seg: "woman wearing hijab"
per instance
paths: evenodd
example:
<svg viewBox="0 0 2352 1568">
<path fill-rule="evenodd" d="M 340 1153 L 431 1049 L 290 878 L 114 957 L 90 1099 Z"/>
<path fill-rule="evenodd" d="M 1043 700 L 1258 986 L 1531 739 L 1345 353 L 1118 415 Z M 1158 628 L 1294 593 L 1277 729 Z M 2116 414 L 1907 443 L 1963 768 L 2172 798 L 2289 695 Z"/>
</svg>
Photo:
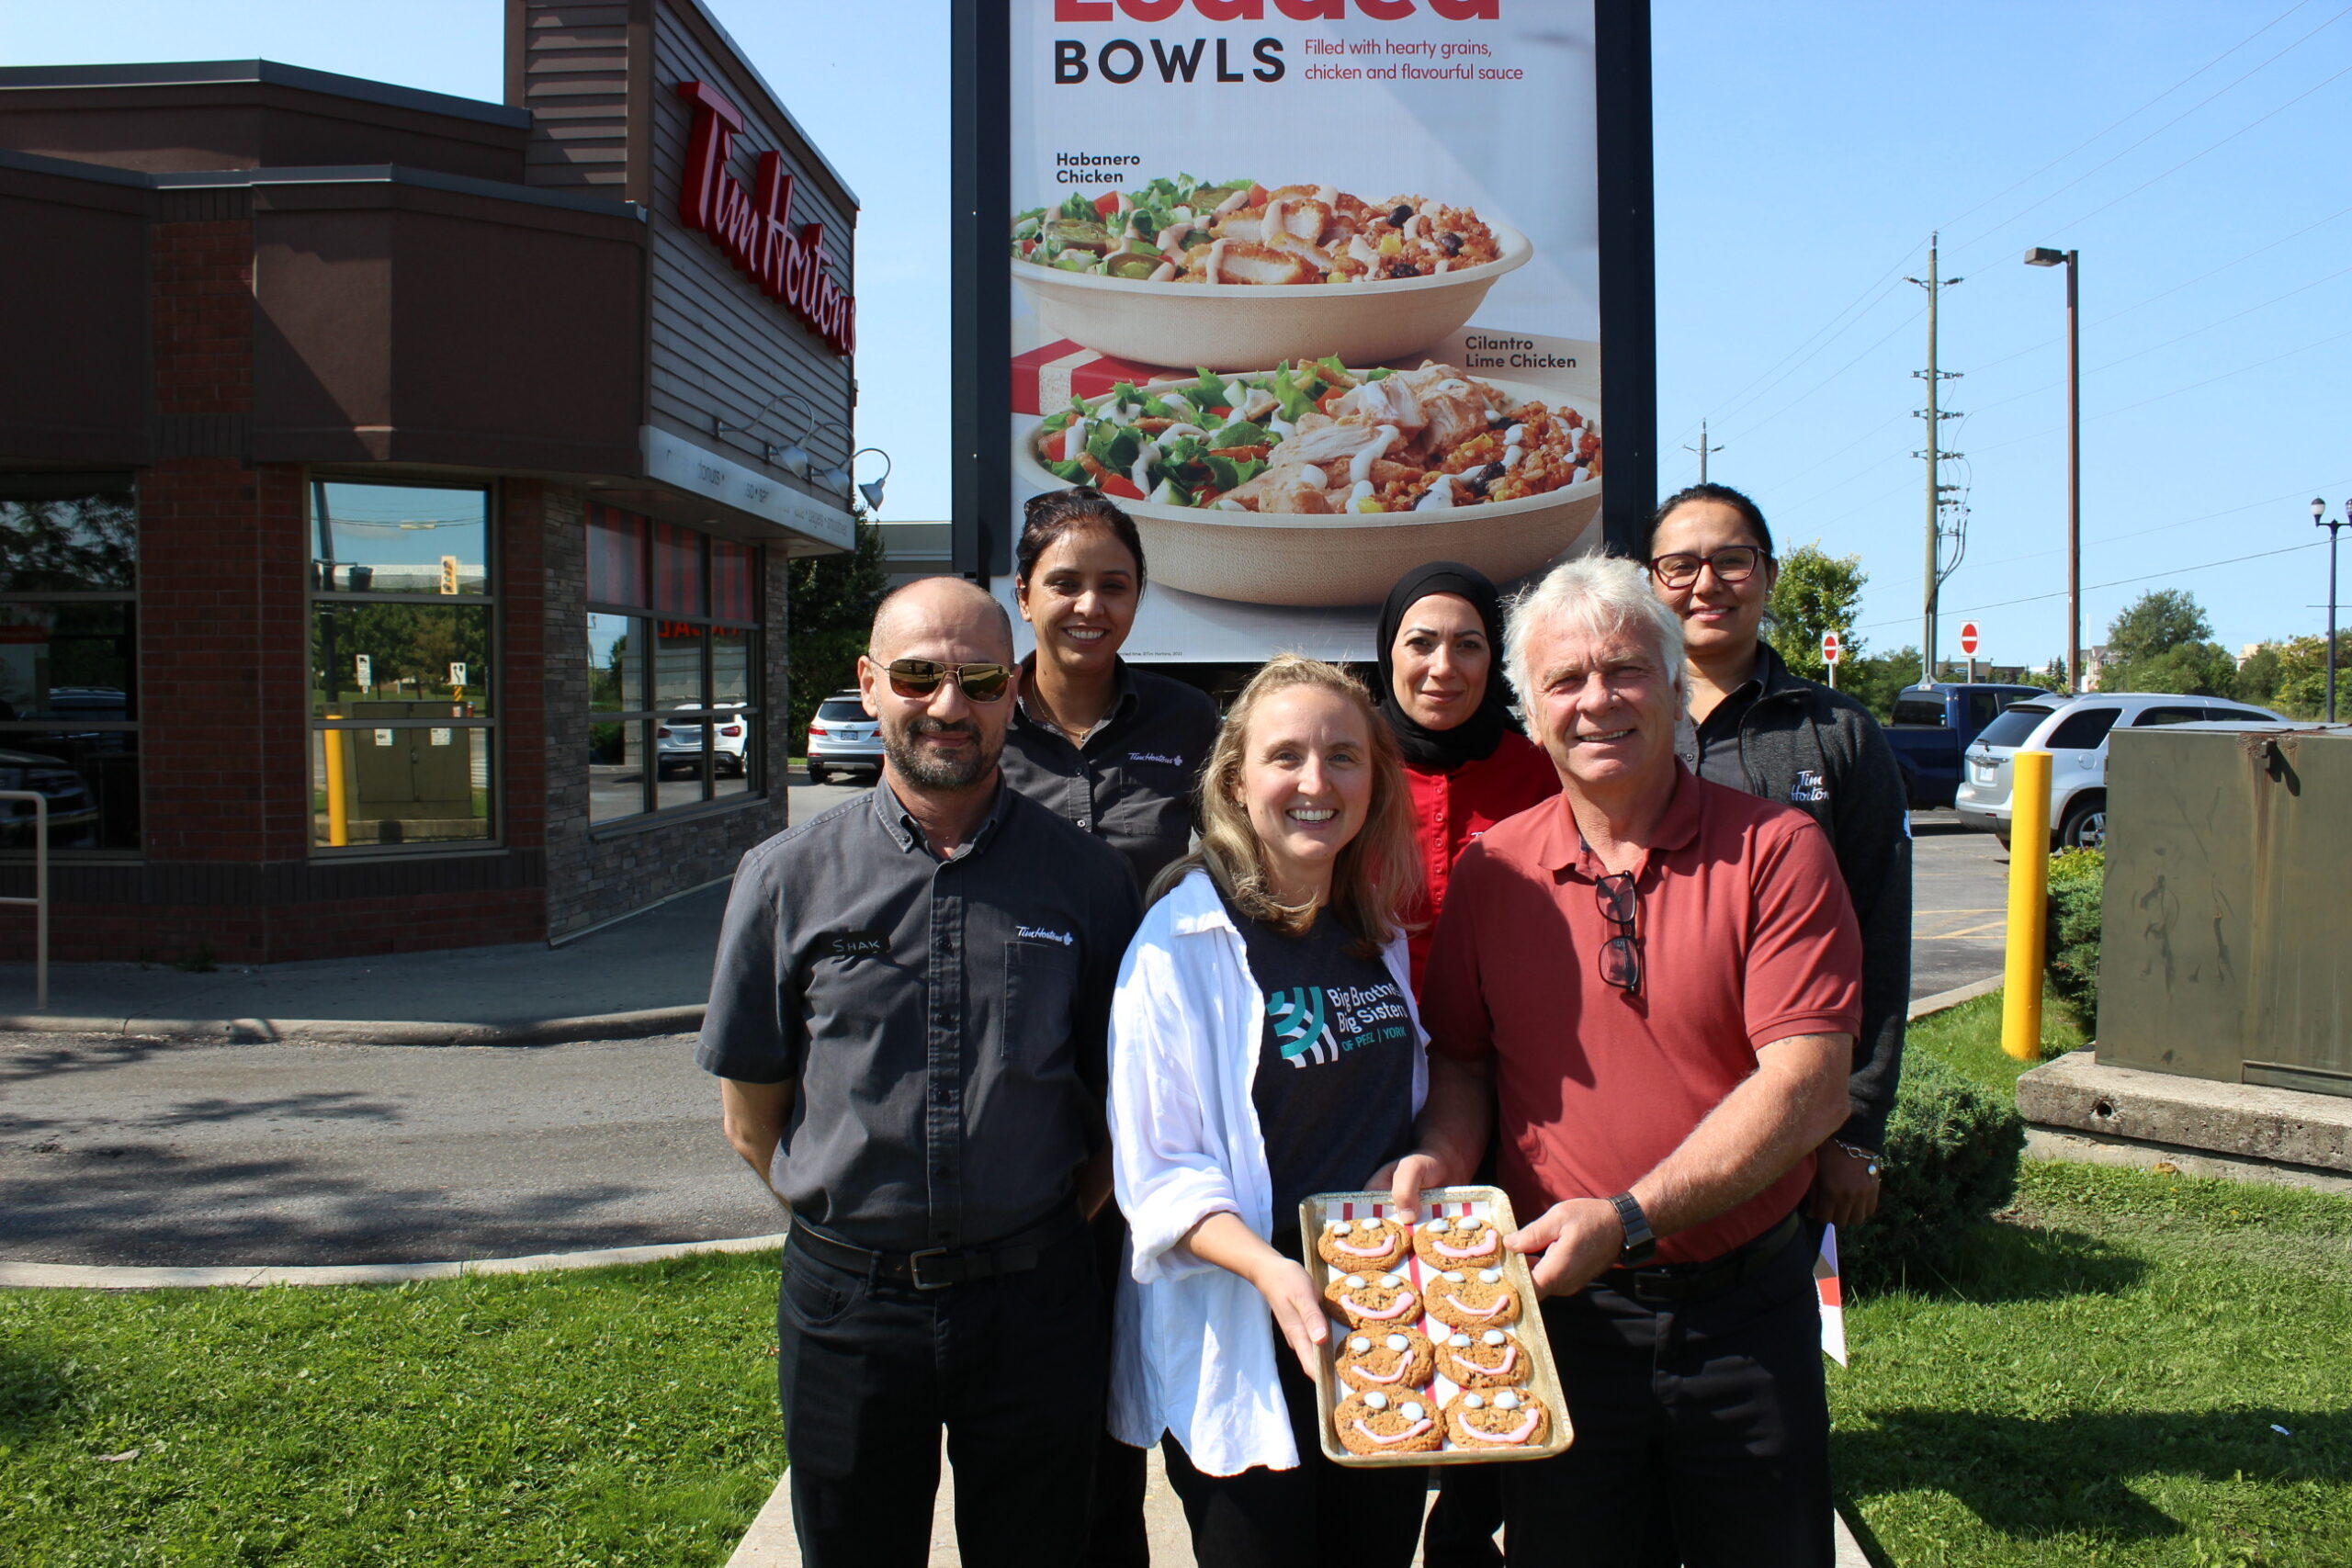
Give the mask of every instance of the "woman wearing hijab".
<svg viewBox="0 0 2352 1568">
<path fill-rule="evenodd" d="M 1522 734 L 1510 714 L 1500 657 L 1503 618 L 1496 588 L 1481 572 L 1461 563 L 1439 560 L 1408 572 L 1389 593 L 1379 620 L 1376 694 L 1380 713 L 1398 741 L 1410 790 L 1425 894 L 1408 917 L 1411 976 L 1419 992 L 1432 930 L 1443 899 L 1453 864 L 1469 840 L 1495 824 L 1558 794 L 1560 781 L 1549 758 Z"/>
</svg>

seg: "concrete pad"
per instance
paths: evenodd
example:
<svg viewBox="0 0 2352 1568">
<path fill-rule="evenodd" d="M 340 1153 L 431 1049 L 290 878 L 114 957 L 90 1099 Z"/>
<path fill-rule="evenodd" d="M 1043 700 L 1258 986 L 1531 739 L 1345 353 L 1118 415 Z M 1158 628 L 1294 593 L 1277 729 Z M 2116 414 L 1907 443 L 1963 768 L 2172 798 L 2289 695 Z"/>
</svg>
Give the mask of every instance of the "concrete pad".
<svg viewBox="0 0 2352 1568">
<path fill-rule="evenodd" d="M 2098 1064 L 2095 1049 L 2075 1052 L 2025 1073 L 2018 1081 L 2018 1108 L 2030 1125 L 2150 1147 L 2352 1175 L 2352 1098 L 2217 1081 Z"/>
<path fill-rule="evenodd" d="M 2352 1176 L 2311 1168 L 2201 1153 L 2186 1149 L 2044 1127 L 2029 1126 L 2023 1154 L 2025 1158 L 2128 1168 L 2191 1177 L 2252 1182 L 2352 1196 Z"/>
</svg>

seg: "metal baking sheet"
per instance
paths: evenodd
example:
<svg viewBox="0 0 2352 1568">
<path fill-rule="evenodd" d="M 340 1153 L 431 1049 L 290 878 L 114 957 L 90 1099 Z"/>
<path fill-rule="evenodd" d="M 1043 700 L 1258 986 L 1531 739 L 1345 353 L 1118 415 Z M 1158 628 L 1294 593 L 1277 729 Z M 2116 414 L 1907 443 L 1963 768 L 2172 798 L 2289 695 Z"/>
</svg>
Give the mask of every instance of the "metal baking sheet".
<svg viewBox="0 0 2352 1568">
<path fill-rule="evenodd" d="M 1335 1463 L 1351 1467 L 1387 1468 L 1530 1461 L 1555 1456 L 1571 1445 L 1573 1433 L 1526 1258 L 1505 1248 L 1502 1267 L 1506 1280 L 1519 1294 L 1521 1316 L 1510 1329 L 1530 1358 L 1530 1389 L 1545 1403 L 1551 1416 L 1551 1431 L 1543 1443 L 1521 1448 L 1465 1450 L 1454 1447 L 1450 1438 L 1438 1450 L 1395 1454 L 1356 1455 L 1339 1444 L 1330 1418 L 1344 1387 L 1336 1372 L 1336 1358 L 1351 1331 L 1338 1315 L 1315 1368 L 1322 1451 Z M 1340 1274 L 1318 1257 L 1315 1241 L 1333 1220 L 1386 1216 L 1392 1194 L 1385 1190 L 1313 1194 L 1300 1204 L 1299 1218 L 1307 1270 L 1319 1294 Z M 1472 1216 L 1487 1220 L 1506 1233 L 1518 1228 L 1508 1197 L 1497 1187 L 1464 1185 L 1423 1190 L 1419 1218 Z M 1426 1265 L 1410 1250 L 1394 1271 L 1405 1275 L 1422 1302 L 1428 1298 L 1423 1282 Z M 1460 1392 L 1458 1385 L 1439 1375 L 1426 1391 L 1432 1411 L 1441 1409 Z M 1453 1330 L 1426 1314 L 1413 1325 L 1434 1341 Z"/>
</svg>

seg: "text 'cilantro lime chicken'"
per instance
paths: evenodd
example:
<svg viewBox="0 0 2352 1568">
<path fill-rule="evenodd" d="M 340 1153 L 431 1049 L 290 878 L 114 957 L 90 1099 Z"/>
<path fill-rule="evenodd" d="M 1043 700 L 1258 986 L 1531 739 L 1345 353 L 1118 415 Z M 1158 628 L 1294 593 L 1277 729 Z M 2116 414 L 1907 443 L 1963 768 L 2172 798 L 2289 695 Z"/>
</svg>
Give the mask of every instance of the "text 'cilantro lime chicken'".
<svg viewBox="0 0 2352 1568">
<path fill-rule="evenodd" d="M 1039 461 L 1072 483 L 1091 483 L 1125 499 L 1192 507 L 1296 515 L 1438 510 L 1538 496 L 1599 479 L 1602 462 L 1601 433 L 1576 409 L 1519 401 L 1452 365 L 1428 361 L 1415 370 L 1350 371 L 1326 359 L 1283 367 L 1263 376 L 1221 377 L 1204 370 L 1195 382 L 1119 386 L 1102 399 L 1080 400 L 1044 422 L 1038 440 Z"/>
</svg>

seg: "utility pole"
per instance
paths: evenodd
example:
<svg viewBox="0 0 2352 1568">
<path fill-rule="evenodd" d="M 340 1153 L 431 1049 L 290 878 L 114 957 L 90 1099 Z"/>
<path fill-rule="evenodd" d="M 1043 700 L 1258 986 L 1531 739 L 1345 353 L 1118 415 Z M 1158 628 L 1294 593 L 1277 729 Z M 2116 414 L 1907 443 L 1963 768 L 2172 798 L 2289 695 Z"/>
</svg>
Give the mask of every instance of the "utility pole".
<svg viewBox="0 0 2352 1568">
<path fill-rule="evenodd" d="M 1939 408 L 1939 381 L 1959 377 L 1938 369 L 1938 310 L 1939 288 L 1959 284 L 1962 278 L 1940 279 L 1938 276 L 1938 235 L 1931 233 L 1927 277 L 1905 279 L 1925 288 L 1928 296 L 1928 363 L 1925 371 L 1913 373 L 1927 382 L 1927 407 L 1915 412 L 1926 423 L 1926 447 L 1915 455 L 1926 459 L 1926 506 L 1922 662 L 1924 683 L 1935 682 L 1939 586 L 1948 570 L 1941 566 L 1942 494 L 1950 488 L 1939 483 L 1939 462 L 1945 457 L 1958 457 L 1961 454 L 1939 451 L 1939 421 L 1958 415 Z"/>
<path fill-rule="evenodd" d="M 1721 445 L 1708 446 L 1707 422 L 1702 418 L 1701 439 L 1696 448 L 1685 443 L 1684 449 L 1696 451 L 1699 457 L 1699 483 L 1703 484 L 1708 483 L 1708 459 L 1710 452 L 1718 452 L 1724 449 Z"/>
</svg>

